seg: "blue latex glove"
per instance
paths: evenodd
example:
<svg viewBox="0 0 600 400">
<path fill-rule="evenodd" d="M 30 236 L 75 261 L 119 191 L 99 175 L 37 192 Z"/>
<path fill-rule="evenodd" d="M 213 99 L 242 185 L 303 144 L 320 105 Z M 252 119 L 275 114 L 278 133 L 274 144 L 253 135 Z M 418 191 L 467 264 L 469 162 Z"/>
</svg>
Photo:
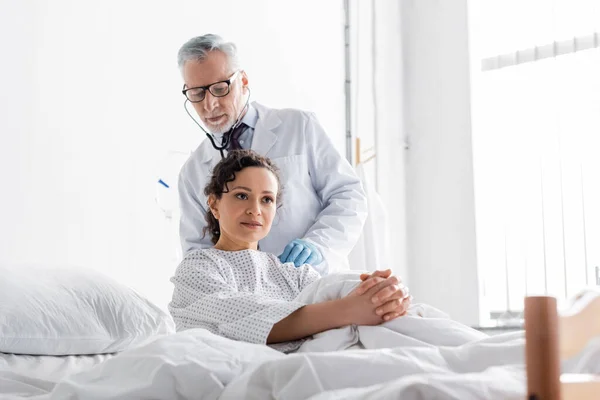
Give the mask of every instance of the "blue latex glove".
<svg viewBox="0 0 600 400">
<path fill-rule="evenodd" d="M 293 262 L 296 267 L 306 264 L 315 265 L 319 264 L 323 261 L 323 257 L 319 250 L 311 243 L 301 239 L 296 239 L 287 245 L 279 258 L 282 263 Z"/>
</svg>

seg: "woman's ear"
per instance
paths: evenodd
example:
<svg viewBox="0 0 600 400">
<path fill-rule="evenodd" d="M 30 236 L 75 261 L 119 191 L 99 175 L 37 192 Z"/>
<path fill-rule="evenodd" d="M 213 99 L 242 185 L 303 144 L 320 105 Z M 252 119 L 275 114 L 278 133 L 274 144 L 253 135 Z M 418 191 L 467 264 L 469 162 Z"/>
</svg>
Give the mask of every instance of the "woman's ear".
<svg viewBox="0 0 600 400">
<path fill-rule="evenodd" d="M 214 217 L 214 218 L 218 220 L 219 218 L 218 203 L 218 199 L 213 194 L 209 195 L 207 203 L 208 203 L 209 211 Z"/>
</svg>

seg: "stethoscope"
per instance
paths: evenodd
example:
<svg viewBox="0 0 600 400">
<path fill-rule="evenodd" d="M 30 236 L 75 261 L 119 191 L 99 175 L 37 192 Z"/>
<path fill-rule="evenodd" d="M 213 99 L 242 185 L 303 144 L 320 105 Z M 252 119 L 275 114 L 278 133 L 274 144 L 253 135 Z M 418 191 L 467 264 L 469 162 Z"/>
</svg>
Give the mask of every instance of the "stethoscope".
<svg viewBox="0 0 600 400">
<path fill-rule="evenodd" d="M 242 116 L 247 109 L 249 104 L 250 94 L 250 90 L 247 86 L 248 94 L 246 102 L 244 106 L 240 112 L 235 122 L 226 134 L 225 132 L 221 141 L 221 146 L 217 145 L 214 135 L 206 131 L 203 127 L 192 115 L 187 108 L 187 103 L 190 101 L 186 98 L 184 102 L 184 108 L 186 112 L 190 117 L 201 129 L 206 135 L 210 141 L 213 147 L 220 152 L 221 157 L 225 158 L 224 151 L 229 145 L 233 131 L 241 124 L 241 120 Z"/>
</svg>

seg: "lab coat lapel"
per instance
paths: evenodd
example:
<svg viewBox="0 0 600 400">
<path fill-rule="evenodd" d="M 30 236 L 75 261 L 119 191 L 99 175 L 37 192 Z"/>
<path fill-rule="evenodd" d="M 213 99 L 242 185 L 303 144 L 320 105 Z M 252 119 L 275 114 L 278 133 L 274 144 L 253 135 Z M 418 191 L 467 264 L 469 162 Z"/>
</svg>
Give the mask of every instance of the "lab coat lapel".
<svg viewBox="0 0 600 400">
<path fill-rule="evenodd" d="M 253 101 L 253 105 L 256 109 L 259 115 L 252 142 L 251 149 L 262 155 L 267 156 L 269 152 L 277 140 L 277 136 L 273 129 L 280 125 L 281 121 L 273 110 Z M 203 148 L 200 154 L 200 163 L 210 163 L 213 159 L 220 160 L 221 158 L 219 152 L 213 148 L 208 138 L 205 138 L 202 144 Z"/>
<path fill-rule="evenodd" d="M 268 156 L 269 152 L 277 140 L 277 136 L 273 131 L 281 122 L 281 121 L 274 112 L 270 109 L 257 103 L 252 103 L 258 112 L 259 116 L 255 130 L 253 139 L 251 149 L 264 156 Z"/>
</svg>

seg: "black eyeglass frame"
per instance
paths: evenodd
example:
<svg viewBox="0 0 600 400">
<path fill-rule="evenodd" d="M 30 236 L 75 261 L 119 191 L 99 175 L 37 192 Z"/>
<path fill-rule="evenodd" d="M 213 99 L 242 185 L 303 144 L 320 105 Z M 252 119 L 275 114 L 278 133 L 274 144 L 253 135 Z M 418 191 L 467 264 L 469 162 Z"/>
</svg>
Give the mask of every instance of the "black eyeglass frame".
<svg viewBox="0 0 600 400">
<path fill-rule="evenodd" d="M 215 82 L 205 86 L 200 86 L 186 89 L 186 85 L 184 83 L 182 92 L 185 97 L 192 103 L 198 103 L 203 101 L 206 97 L 206 91 L 210 92 L 214 97 L 223 97 L 227 96 L 230 92 L 230 87 L 232 83 L 235 79 L 240 71 L 240 69 L 231 75 L 228 79 L 221 81 Z M 192 100 L 188 97 L 187 92 L 195 89 L 203 89 L 204 93 L 203 97 L 199 100 L 195 101 Z M 214 85 L 222 84 L 223 83 L 227 83 L 227 91 L 225 94 L 219 95 L 214 94 L 211 89 Z"/>
</svg>

